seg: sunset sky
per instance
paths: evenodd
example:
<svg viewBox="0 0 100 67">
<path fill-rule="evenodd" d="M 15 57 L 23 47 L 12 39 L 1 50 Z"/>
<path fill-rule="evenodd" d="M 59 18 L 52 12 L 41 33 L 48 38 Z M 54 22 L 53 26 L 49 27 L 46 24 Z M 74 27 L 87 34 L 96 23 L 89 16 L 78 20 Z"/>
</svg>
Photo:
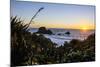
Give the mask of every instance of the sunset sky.
<svg viewBox="0 0 100 67">
<path fill-rule="evenodd" d="M 44 26 L 48 28 L 64 28 L 79 29 L 94 29 L 95 27 L 95 6 L 84 5 L 80 5 L 64 4 L 55 4 L 47 3 L 31 2 L 24 2 L 16 1 L 16 2 L 12 0 L 11 1 L 11 16 L 16 16 L 21 17 L 22 21 L 23 19 L 25 23 L 29 23 L 29 22 L 33 15 L 37 12 L 40 7 L 44 7 L 44 8 L 37 16 L 34 20 L 34 21 L 31 25 L 30 27 L 34 28 L 38 28 L 42 26 Z"/>
</svg>

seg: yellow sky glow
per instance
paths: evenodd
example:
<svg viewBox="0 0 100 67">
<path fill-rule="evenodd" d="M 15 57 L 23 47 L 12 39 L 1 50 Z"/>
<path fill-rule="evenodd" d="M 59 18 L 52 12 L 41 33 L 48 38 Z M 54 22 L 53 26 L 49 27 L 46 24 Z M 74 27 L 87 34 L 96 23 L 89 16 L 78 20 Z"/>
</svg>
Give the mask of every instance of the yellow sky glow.
<svg viewBox="0 0 100 67">
<path fill-rule="evenodd" d="M 32 27 L 38 28 L 43 26 L 47 28 L 59 28 L 72 29 L 81 29 L 86 30 L 91 29 L 95 29 L 95 24 L 93 23 L 90 22 L 92 21 L 83 20 L 82 21 L 76 22 L 73 24 L 69 23 L 65 23 L 65 24 L 60 22 L 56 23 L 58 22 L 53 23 L 41 22 L 43 23 L 39 22 L 41 23 L 38 22 L 33 24 L 31 24 L 31 28 Z"/>
</svg>

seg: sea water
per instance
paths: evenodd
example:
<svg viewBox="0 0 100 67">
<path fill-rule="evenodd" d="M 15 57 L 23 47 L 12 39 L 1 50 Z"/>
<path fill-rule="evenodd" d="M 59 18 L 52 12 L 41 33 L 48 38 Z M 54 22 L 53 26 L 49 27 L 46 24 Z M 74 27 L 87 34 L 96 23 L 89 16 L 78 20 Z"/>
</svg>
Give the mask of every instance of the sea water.
<svg viewBox="0 0 100 67">
<path fill-rule="evenodd" d="M 44 34 L 45 37 L 48 38 L 54 43 L 58 44 L 59 46 L 64 44 L 66 40 L 68 42 L 69 42 L 73 39 L 84 40 L 90 35 L 96 32 L 93 30 L 86 30 L 72 29 L 62 29 L 54 28 L 50 28 L 50 30 L 54 33 L 50 35 L 48 34 Z M 29 32 L 33 33 L 38 31 L 38 29 L 37 28 L 33 28 L 29 30 L 31 31 Z M 70 32 L 69 36 L 68 34 L 64 34 L 69 31 Z"/>
</svg>

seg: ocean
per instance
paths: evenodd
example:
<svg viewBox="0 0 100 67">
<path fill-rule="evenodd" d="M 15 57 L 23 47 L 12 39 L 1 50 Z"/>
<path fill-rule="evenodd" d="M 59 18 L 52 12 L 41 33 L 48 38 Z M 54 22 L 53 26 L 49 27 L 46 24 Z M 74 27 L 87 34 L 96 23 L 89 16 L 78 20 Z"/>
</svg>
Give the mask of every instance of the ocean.
<svg viewBox="0 0 100 67">
<path fill-rule="evenodd" d="M 46 34 L 43 35 L 47 38 L 48 38 L 54 43 L 58 44 L 58 46 L 62 45 L 66 42 L 65 41 L 69 42 L 73 39 L 84 40 L 85 39 L 90 35 L 96 32 L 94 31 L 96 30 L 86 30 L 72 29 L 62 29 L 54 28 L 50 28 L 50 30 L 54 33 L 52 35 Z M 31 28 L 29 31 L 32 33 L 39 31 L 38 30 L 38 28 Z M 68 34 L 64 34 L 69 31 L 70 32 L 69 36 Z"/>
</svg>

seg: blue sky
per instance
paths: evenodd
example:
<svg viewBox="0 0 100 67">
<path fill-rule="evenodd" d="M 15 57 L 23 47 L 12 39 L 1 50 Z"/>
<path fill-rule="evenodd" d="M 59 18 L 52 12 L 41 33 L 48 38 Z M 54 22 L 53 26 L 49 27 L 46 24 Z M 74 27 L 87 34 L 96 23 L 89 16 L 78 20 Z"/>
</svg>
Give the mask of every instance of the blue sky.
<svg viewBox="0 0 100 67">
<path fill-rule="evenodd" d="M 80 5 L 64 4 L 60 4 L 48 3 L 32 2 L 23 2 L 11 0 L 11 16 L 16 16 L 17 14 L 17 16 L 22 18 L 26 24 L 27 23 L 28 23 L 33 15 L 37 12 L 40 7 L 44 7 L 44 9 L 39 13 L 35 19 L 34 18 L 35 23 L 32 23 L 30 27 L 39 27 L 44 26 L 48 28 L 74 28 L 78 29 L 78 28 L 80 29 L 82 27 L 86 27 L 91 29 L 93 28 L 94 30 L 95 24 L 95 6 L 85 5 Z"/>
</svg>

